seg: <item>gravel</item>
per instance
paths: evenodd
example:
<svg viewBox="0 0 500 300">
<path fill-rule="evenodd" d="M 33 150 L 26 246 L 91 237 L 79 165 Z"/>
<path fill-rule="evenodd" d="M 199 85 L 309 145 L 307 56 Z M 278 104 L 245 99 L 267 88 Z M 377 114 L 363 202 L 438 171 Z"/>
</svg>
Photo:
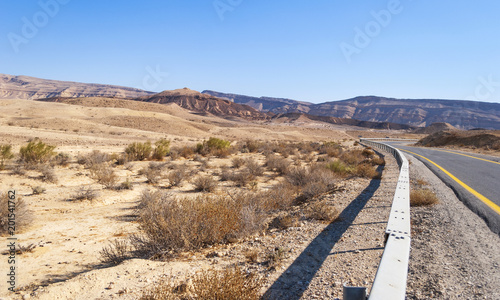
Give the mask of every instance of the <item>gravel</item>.
<svg viewBox="0 0 500 300">
<path fill-rule="evenodd" d="M 449 188 L 418 160 L 408 155 L 407 156 L 411 163 L 410 168 L 410 176 L 413 180 L 420 179 L 430 183 L 428 187 L 435 192 L 440 200 L 440 204 L 430 207 L 411 208 L 412 228 L 412 247 L 410 256 L 409 275 L 407 289 L 407 299 L 500 299 L 500 238 L 489 229 L 484 221 L 466 207 Z"/>
</svg>

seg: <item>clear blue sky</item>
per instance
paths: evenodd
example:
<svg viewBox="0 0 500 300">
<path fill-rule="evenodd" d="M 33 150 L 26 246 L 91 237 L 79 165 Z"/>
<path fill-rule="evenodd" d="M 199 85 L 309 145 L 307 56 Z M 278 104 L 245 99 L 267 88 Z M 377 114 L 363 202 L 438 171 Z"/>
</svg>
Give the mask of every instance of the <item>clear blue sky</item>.
<svg viewBox="0 0 500 300">
<path fill-rule="evenodd" d="M 192 0 L 131 1 L 93 0 L 51 0 L 31 1 L 0 1 L 0 73 L 32 76 L 51 79 L 123 85 L 157 91 L 187 87 L 200 91 L 207 89 L 258 96 L 283 97 L 312 102 L 339 100 L 361 95 L 373 95 L 403 98 L 471 99 L 500 103 L 500 0 L 473 1 L 467 0 L 391 0 L 351 1 L 329 0 Z M 156 78 L 149 73 L 158 68 L 161 73 Z"/>
</svg>

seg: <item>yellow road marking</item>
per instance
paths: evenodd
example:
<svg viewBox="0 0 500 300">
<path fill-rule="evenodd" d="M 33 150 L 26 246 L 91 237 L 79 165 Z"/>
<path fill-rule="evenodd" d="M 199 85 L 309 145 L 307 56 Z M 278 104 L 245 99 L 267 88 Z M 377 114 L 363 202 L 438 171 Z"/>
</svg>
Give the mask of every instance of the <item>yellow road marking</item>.
<svg viewBox="0 0 500 300">
<path fill-rule="evenodd" d="M 437 167 L 467 190 L 474 195 L 480 200 L 500 215 L 500 207 L 490 200 L 467 185 L 460 180 L 449 172 L 434 162 L 427 158 L 423 156 L 407 150 L 401 149 L 399 150 L 401 150 L 412 154 L 421 157 L 425 159 Z"/>
<path fill-rule="evenodd" d="M 446 152 L 451 153 L 468 157 L 484 161 L 493 163 L 498 164 L 500 165 L 500 162 L 498 162 L 481 158 L 473 156 L 460 153 L 447 150 L 435 149 L 431 149 L 434 150 L 444 152 Z"/>
</svg>

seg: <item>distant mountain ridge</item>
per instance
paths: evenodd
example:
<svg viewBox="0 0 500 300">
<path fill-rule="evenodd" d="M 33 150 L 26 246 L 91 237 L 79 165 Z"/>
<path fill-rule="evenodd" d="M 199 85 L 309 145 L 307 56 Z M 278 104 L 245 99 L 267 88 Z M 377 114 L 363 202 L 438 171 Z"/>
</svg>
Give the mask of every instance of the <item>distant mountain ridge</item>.
<svg viewBox="0 0 500 300">
<path fill-rule="evenodd" d="M 59 97 L 70 97 L 74 98 L 83 97 L 105 97 L 132 98 L 155 94 L 152 92 L 134 88 L 111 85 L 88 83 L 82 83 L 66 81 L 51 80 L 25 76 L 16 76 L 4 74 L 0 74 L 0 99 L 33 99 Z"/>
<path fill-rule="evenodd" d="M 484 128 L 493 129 L 500 129 L 500 104 L 483 102 L 456 100 L 410 99 L 400 99 L 371 96 L 361 96 L 346 100 L 334 101 L 317 104 L 295 100 L 264 97 L 255 97 L 233 94 L 228 94 L 207 90 L 202 92 L 242 104 L 246 104 L 260 110 L 277 114 L 284 113 L 304 113 L 312 115 L 336 117 L 341 118 L 350 118 L 364 121 L 397 123 L 423 127 L 439 122 L 446 122 L 460 129 Z"/>
</svg>

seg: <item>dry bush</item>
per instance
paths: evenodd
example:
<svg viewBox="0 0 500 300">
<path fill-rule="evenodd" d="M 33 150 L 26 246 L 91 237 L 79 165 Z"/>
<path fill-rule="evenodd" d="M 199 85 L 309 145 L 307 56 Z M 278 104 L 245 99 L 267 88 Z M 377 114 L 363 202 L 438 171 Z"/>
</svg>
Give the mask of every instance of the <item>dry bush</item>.
<svg viewBox="0 0 500 300">
<path fill-rule="evenodd" d="M 410 193 L 410 205 L 414 207 L 419 206 L 429 206 L 437 204 L 439 200 L 435 193 L 432 191 L 428 189 L 415 189 L 417 190 L 412 190 Z"/>
<path fill-rule="evenodd" d="M 269 225 L 269 229 L 274 228 L 282 230 L 292 227 L 298 227 L 299 223 L 299 217 L 296 215 L 289 213 L 286 214 L 277 216 L 273 219 Z"/>
<path fill-rule="evenodd" d="M 69 165 L 70 159 L 71 159 L 69 154 L 60 152 L 56 155 L 54 159 L 55 164 L 61 166 L 65 167 Z"/>
<path fill-rule="evenodd" d="M 305 210 L 305 215 L 309 218 L 327 222 L 333 222 L 337 220 L 340 214 L 337 208 L 331 205 L 325 199 L 320 201 L 316 201 L 311 203 Z"/>
<path fill-rule="evenodd" d="M 337 160 L 327 163 L 326 167 L 330 170 L 336 174 L 343 176 L 346 176 L 352 173 L 353 169 L 353 168 L 348 166 L 343 162 L 339 160 Z"/>
<path fill-rule="evenodd" d="M 107 264 L 117 265 L 127 259 L 129 254 L 130 248 L 129 244 L 127 240 L 114 240 L 107 246 L 102 249 L 99 253 L 101 262 Z"/>
<path fill-rule="evenodd" d="M 324 142 L 319 149 L 319 154 L 326 154 L 330 157 L 339 157 L 342 152 L 342 148 L 338 143 L 334 142 Z"/>
<path fill-rule="evenodd" d="M 163 282 L 152 289 L 147 291 L 141 296 L 140 300 L 163 300 L 186 299 L 198 299 L 202 300 L 209 299 L 227 299 L 250 300 L 255 300 L 260 299 L 259 293 L 264 281 L 253 273 L 248 274 L 237 267 L 221 270 L 210 270 L 199 273 L 192 278 L 192 285 L 188 287 L 186 284 L 181 285 L 176 287 L 173 283 L 167 281 Z M 189 292 L 189 297 L 185 292 Z"/>
<path fill-rule="evenodd" d="M 357 165 L 364 161 L 366 159 L 364 155 L 363 156 L 363 151 L 361 150 L 356 149 L 356 150 L 347 151 L 342 153 L 339 158 L 348 165 Z"/>
<path fill-rule="evenodd" d="M 28 208 L 27 203 L 18 195 L 14 195 L 8 192 L 0 194 L 0 235 L 4 235 L 9 233 L 9 214 L 15 213 L 15 232 L 19 232 L 25 228 L 30 224 L 32 220 L 32 216 L 31 212 Z M 12 201 L 15 203 L 12 206 Z"/>
<path fill-rule="evenodd" d="M 159 139 L 155 144 L 156 147 L 155 148 L 152 155 L 152 158 L 156 160 L 163 160 L 164 157 L 169 154 L 170 150 L 170 141 L 165 139 Z"/>
<path fill-rule="evenodd" d="M 219 175 L 221 181 L 228 181 L 232 180 L 234 175 L 234 171 L 230 170 L 229 167 L 226 166 L 221 168 L 221 171 Z"/>
<path fill-rule="evenodd" d="M 243 166 L 244 164 L 245 166 L 246 160 L 240 157 L 235 157 L 231 160 L 233 168 L 237 168 L 237 169 Z"/>
<path fill-rule="evenodd" d="M 256 248 L 252 249 L 249 249 L 247 250 L 243 253 L 248 262 L 253 263 L 257 263 L 258 261 L 259 253 L 258 249 L 254 249 Z"/>
<path fill-rule="evenodd" d="M 85 167 L 90 169 L 91 168 L 98 165 L 109 162 L 111 159 L 110 155 L 109 155 L 98 150 L 95 150 L 90 153 L 84 156 L 79 156 L 77 159 L 78 163 L 81 164 L 85 165 Z"/>
<path fill-rule="evenodd" d="M 360 177 L 372 179 L 381 179 L 381 173 L 377 171 L 376 170 L 372 165 L 365 163 L 363 163 L 356 166 L 354 172 L 355 175 Z"/>
<path fill-rule="evenodd" d="M 12 146 L 10 145 L 4 144 L 6 145 L 0 145 L 0 170 L 3 170 L 5 167 L 5 162 L 13 158 L 14 156 L 14 154 L 12 152 Z"/>
<path fill-rule="evenodd" d="M 153 162 L 150 162 L 147 168 L 144 168 L 139 172 L 147 178 L 147 182 L 154 185 L 158 184 L 161 179 L 161 175 L 162 171 L 165 166 L 165 164 Z"/>
<path fill-rule="evenodd" d="M 281 247 L 277 247 L 268 253 L 267 254 L 265 263 L 270 270 L 275 269 L 280 266 L 282 262 L 285 257 L 285 249 Z"/>
<path fill-rule="evenodd" d="M 128 177 L 124 182 L 120 183 L 120 185 L 115 189 L 122 190 L 132 190 L 133 188 L 132 183 Z"/>
<path fill-rule="evenodd" d="M 92 186 L 88 185 L 89 186 L 84 186 L 80 187 L 76 194 L 71 198 L 74 200 L 79 200 L 77 201 L 85 200 L 89 200 L 91 201 L 98 197 L 98 193 Z"/>
<path fill-rule="evenodd" d="M 195 153 L 193 148 L 192 147 L 184 146 L 179 151 L 179 155 L 184 158 L 189 159 L 193 157 Z"/>
<path fill-rule="evenodd" d="M 134 236 L 134 244 L 139 251 L 152 254 L 159 258 L 169 251 L 175 252 L 198 249 L 207 246 L 226 242 L 252 233 L 261 226 L 262 219 L 257 209 L 253 206 L 245 203 L 245 199 L 238 195 L 233 196 L 227 195 L 202 195 L 195 198 L 176 198 L 169 194 L 162 192 L 151 193 L 145 191 L 141 197 L 138 211 L 139 215 L 138 221 L 144 236 Z"/>
<path fill-rule="evenodd" d="M 54 170 L 50 165 L 46 164 L 41 164 L 36 167 L 36 169 L 42 174 L 41 178 L 44 182 L 45 181 L 53 183 L 57 183 L 58 180 L 56 175 L 55 174 Z"/>
<path fill-rule="evenodd" d="M 214 192 L 218 186 L 218 182 L 215 180 L 213 176 L 207 175 L 200 175 L 193 180 L 193 184 L 195 185 L 195 190 L 203 192 Z"/>
<path fill-rule="evenodd" d="M 26 174 L 26 170 L 24 166 L 24 164 L 15 164 L 12 169 L 12 174 L 16 175 L 23 176 Z"/>
<path fill-rule="evenodd" d="M 266 162 L 265 164 L 267 168 L 271 171 L 275 171 L 281 175 L 283 175 L 287 174 L 290 168 L 291 163 L 290 161 L 286 159 L 273 154 L 266 156 Z"/>
<path fill-rule="evenodd" d="M 55 146 L 50 145 L 43 143 L 40 139 L 35 138 L 35 139 L 30 141 L 27 145 L 20 148 L 20 160 L 28 166 L 33 166 L 38 164 L 47 163 L 55 154 L 54 150 Z"/>
<path fill-rule="evenodd" d="M 246 170 L 253 176 L 262 176 L 264 172 L 264 170 L 260 164 L 255 160 L 251 158 L 250 158 L 246 160 Z"/>
<path fill-rule="evenodd" d="M 373 149 L 369 147 L 362 150 L 362 155 L 363 155 L 368 158 L 372 158 L 375 154 L 376 153 L 372 150 Z"/>
<path fill-rule="evenodd" d="M 304 187 L 310 180 L 310 172 L 309 168 L 305 167 L 293 167 L 295 168 L 291 168 L 289 172 L 287 173 L 285 178 L 288 182 L 294 186 L 300 187 Z"/>
<path fill-rule="evenodd" d="M 222 158 L 227 157 L 229 154 L 230 143 L 229 141 L 213 137 L 211 137 L 207 142 L 207 140 L 197 144 L 196 147 L 196 153 L 203 155 L 203 156 L 212 155 Z"/>
<path fill-rule="evenodd" d="M 186 170 L 182 168 L 178 168 L 168 173 L 166 177 L 171 187 L 175 187 L 180 186 L 187 176 Z"/>
<path fill-rule="evenodd" d="M 239 172 L 232 172 L 229 178 L 231 178 L 228 180 L 234 181 L 237 186 L 242 187 L 246 186 L 250 181 L 254 180 L 255 177 L 250 173 L 248 169 L 246 169 Z"/>
<path fill-rule="evenodd" d="M 379 156 L 374 157 L 371 161 L 372 164 L 374 165 L 378 165 L 385 166 L 386 163 L 384 158 Z"/>
<path fill-rule="evenodd" d="M 283 182 L 285 183 L 280 183 L 273 186 L 268 191 L 262 192 L 257 196 L 259 196 L 260 206 L 263 210 L 268 211 L 282 210 L 291 207 L 294 203 L 298 193 L 298 189 L 287 182 Z"/>
<path fill-rule="evenodd" d="M 247 140 L 244 145 L 244 150 L 245 148 L 249 151 L 247 152 L 253 153 L 258 152 L 261 147 L 261 143 L 257 141 L 253 140 Z"/>
<path fill-rule="evenodd" d="M 105 186 L 105 188 L 110 189 L 114 188 L 117 182 L 117 177 L 113 169 L 109 164 L 105 163 L 100 163 L 102 164 L 95 165 L 90 168 L 90 173 L 91 177 L 99 183 Z"/>
<path fill-rule="evenodd" d="M 45 188 L 40 186 L 35 186 L 37 187 L 32 187 L 32 194 L 35 195 L 41 194 L 45 192 L 46 190 Z"/>
<path fill-rule="evenodd" d="M 129 144 L 125 150 L 130 160 L 137 161 L 142 161 L 150 158 L 153 150 L 152 146 L 150 141 L 148 141 L 144 143 L 135 142 L 131 144 Z"/>
</svg>

